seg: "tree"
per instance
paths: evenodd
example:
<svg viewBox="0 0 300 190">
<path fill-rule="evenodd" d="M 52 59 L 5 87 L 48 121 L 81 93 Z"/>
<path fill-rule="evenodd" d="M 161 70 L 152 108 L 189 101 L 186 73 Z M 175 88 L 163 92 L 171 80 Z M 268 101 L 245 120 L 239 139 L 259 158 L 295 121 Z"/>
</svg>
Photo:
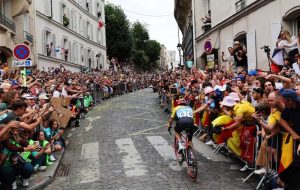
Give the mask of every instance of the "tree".
<svg viewBox="0 0 300 190">
<path fill-rule="evenodd" d="M 123 61 L 128 58 L 130 58 L 132 54 L 133 44 L 132 36 L 130 30 L 130 23 L 121 7 L 113 5 L 114 4 L 106 4 L 105 7 L 106 32 L 107 50 L 109 56 L 112 57 L 116 57 L 119 61 Z"/>
<path fill-rule="evenodd" d="M 146 54 L 149 58 L 149 62 L 152 64 L 153 64 L 159 60 L 160 53 L 161 47 L 160 48 L 160 43 L 155 40 L 149 40 L 148 42 L 147 40 L 145 52 Z"/>
<path fill-rule="evenodd" d="M 135 66 L 136 66 L 145 70 L 146 70 L 150 69 L 150 67 L 148 63 L 149 63 L 149 57 L 147 56 L 143 50 L 134 50 L 133 52 L 132 59 L 133 63 L 134 61 Z"/>
<path fill-rule="evenodd" d="M 134 44 L 134 49 L 139 50 L 144 50 L 146 45 L 146 43 L 149 39 L 149 35 L 148 30 L 144 25 L 137 21 L 138 22 L 133 23 L 132 25 L 131 32 Z"/>
</svg>

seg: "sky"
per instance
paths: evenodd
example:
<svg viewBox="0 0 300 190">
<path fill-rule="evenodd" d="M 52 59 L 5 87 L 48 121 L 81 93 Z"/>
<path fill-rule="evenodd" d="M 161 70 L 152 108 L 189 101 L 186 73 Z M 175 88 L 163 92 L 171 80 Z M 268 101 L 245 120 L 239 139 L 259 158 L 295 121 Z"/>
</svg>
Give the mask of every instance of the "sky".
<svg viewBox="0 0 300 190">
<path fill-rule="evenodd" d="M 139 21 L 147 26 L 150 35 L 150 39 L 156 40 L 162 44 L 166 45 L 167 50 L 177 50 L 178 38 L 178 29 L 176 21 L 174 17 L 174 0 L 105 0 L 108 2 L 121 6 L 128 18 L 130 22 L 134 22 L 138 20 Z M 152 15 L 150 16 L 143 16 L 145 15 Z"/>
</svg>

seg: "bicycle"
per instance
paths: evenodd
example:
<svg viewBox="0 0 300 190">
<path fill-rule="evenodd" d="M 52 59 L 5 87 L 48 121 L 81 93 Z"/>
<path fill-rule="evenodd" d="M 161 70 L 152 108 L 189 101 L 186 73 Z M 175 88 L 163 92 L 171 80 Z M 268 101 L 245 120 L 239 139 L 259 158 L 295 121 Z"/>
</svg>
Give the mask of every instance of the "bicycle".
<svg viewBox="0 0 300 190">
<path fill-rule="evenodd" d="M 179 144 L 175 134 L 174 143 L 175 154 L 177 159 L 180 165 L 182 165 L 185 160 L 187 164 L 187 173 L 190 178 L 194 183 L 197 179 L 198 172 L 197 161 L 194 155 L 195 155 L 193 150 L 191 146 L 190 145 L 186 145 L 188 144 L 188 140 L 187 135 L 185 132 L 181 132 L 181 137 L 180 142 Z M 182 154 L 182 158 L 180 160 L 179 156 L 179 152 L 180 153 Z"/>
</svg>

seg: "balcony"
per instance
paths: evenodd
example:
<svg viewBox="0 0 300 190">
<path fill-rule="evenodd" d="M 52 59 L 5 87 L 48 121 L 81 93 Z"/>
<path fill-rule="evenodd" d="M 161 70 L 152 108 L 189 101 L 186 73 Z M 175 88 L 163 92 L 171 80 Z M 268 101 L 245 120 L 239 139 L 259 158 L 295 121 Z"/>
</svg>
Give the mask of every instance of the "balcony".
<svg viewBox="0 0 300 190">
<path fill-rule="evenodd" d="M 12 17 L 15 17 L 26 13 L 27 11 L 28 13 L 29 7 L 32 2 L 31 0 L 12 0 L 12 5 L 11 3 L 12 7 Z"/>
<path fill-rule="evenodd" d="M 4 15 L 0 14 L 0 25 L 2 25 L 9 29 L 15 33 L 16 32 L 16 28 L 15 23 L 8 18 Z"/>
<path fill-rule="evenodd" d="M 33 36 L 29 33 L 25 31 L 24 32 L 24 39 L 29 42 L 33 44 Z"/>
</svg>

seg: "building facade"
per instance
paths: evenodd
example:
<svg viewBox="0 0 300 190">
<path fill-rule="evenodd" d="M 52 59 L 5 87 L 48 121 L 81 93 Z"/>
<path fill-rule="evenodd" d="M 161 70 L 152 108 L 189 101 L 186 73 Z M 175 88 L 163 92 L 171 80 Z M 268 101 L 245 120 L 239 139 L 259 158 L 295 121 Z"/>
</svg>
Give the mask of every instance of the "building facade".
<svg viewBox="0 0 300 190">
<path fill-rule="evenodd" d="M 197 66 L 203 69 L 207 66 L 207 59 L 208 53 L 205 50 L 207 42 L 210 42 L 212 49 L 209 54 L 214 54 L 215 63 L 221 63 L 221 56 L 222 52 L 229 56 L 228 47 L 233 47 L 233 41 L 239 41 L 244 48 L 247 49 L 248 69 L 256 69 L 269 70 L 269 65 L 266 54 L 261 47 L 265 46 L 269 46 L 272 50 L 275 46 L 277 40 L 281 30 L 285 30 L 289 31 L 291 35 L 297 35 L 300 24 L 300 6 L 299 1 L 291 0 L 211 0 L 193 1 L 191 0 L 190 3 L 194 3 L 194 6 L 187 6 L 188 8 L 193 7 L 195 18 L 195 41 L 197 62 Z M 205 23 L 206 17 L 210 17 L 210 21 Z M 186 21 L 189 15 L 185 15 Z M 183 32 L 184 38 L 185 38 L 186 33 Z"/>
<path fill-rule="evenodd" d="M 176 62 L 176 51 L 174 50 L 167 50 L 166 55 L 166 66 L 167 64 L 168 68 L 173 67 L 173 68 L 178 67 L 178 62 Z"/>
<path fill-rule="evenodd" d="M 34 40 L 33 37 L 34 33 L 33 22 L 33 5 L 31 0 L 0 0 L 0 60 L 1 64 L 7 63 L 10 70 L 13 69 L 12 65 L 12 61 L 14 61 L 13 52 L 15 45 L 20 44 L 25 44 L 31 48 L 31 52 L 35 52 Z M 35 63 L 34 53 L 30 54 L 30 59 Z"/>
<path fill-rule="evenodd" d="M 34 0 L 35 12 L 35 16 L 36 52 L 38 63 L 38 69 L 47 71 L 62 65 L 68 70 L 76 72 L 92 68 L 107 69 L 108 67 L 106 60 L 106 40 L 105 25 L 104 0 Z"/>
<path fill-rule="evenodd" d="M 192 10 L 193 8 L 192 4 L 194 2 L 191 0 L 175 0 L 175 5 L 174 16 L 178 24 L 178 26 L 183 36 L 182 43 L 182 49 L 183 53 L 182 57 L 183 63 L 181 64 L 185 65 L 186 61 L 189 60 L 193 59 L 194 55 L 194 36 L 193 29 L 194 31 L 193 12 Z"/>
<path fill-rule="evenodd" d="M 162 69 L 166 70 L 164 69 L 167 69 L 166 58 L 166 47 L 162 44 L 161 43 L 160 57 L 159 61 L 159 65 Z"/>
</svg>

